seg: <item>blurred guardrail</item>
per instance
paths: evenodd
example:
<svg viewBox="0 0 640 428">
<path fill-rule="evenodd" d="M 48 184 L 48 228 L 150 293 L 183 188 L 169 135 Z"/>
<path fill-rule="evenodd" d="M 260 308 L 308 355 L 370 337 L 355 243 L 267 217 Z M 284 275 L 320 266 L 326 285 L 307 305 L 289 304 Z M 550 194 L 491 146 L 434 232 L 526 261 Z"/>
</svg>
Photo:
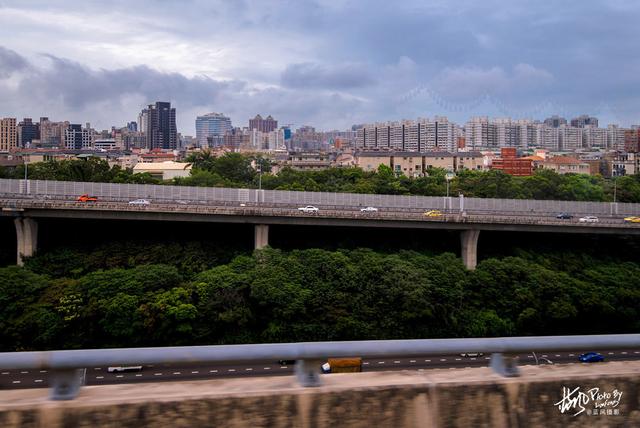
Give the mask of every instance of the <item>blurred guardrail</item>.
<svg viewBox="0 0 640 428">
<path fill-rule="evenodd" d="M 475 211 L 529 213 L 549 213 L 570 212 L 574 214 L 613 215 L 640 215 L 640 204 L 623 203 L 537 200 L 503 199 L 454 197 L 444 197 L 317 192 L 266 190 L 207 187 L 102 183 L 0 179 L 0 194 L 45 195 L 62 195 L 72 197 L 87 193 L 103 198 L 133 199 L 142 198 L 158 200 L 218 201 L 273 204 L 364 207 L 369 206 L 384 208 L 423 209 L 427 208 L 456 211 L 471 210 Z"/>
<path fill-rule="evenodd" d="M 48 370 L 51 388 L 50 398 L 54 400 L 72 399 L 76 397 L 83 382 L 83 369 L 88 367 L 163 364 L 231 363 L 259 361 L 298 360 L 295 373 L 302 386 L 316 386 L 320 384 L 320 364 L 330 357 L 411 357 L 479 352 L 491 354 L 490 367 L 499 374 L 505 376 L 518 376 L 516 354 L 526 352 L 563 351 L 599 351 L 640 348 L 640 334 L 610 335 L 554 336 L 485 338 L 360 341 L 288 343 L 178 347 L 73 350 L 0 353 L 0 369 L 21 369 Z"/>
</svg>

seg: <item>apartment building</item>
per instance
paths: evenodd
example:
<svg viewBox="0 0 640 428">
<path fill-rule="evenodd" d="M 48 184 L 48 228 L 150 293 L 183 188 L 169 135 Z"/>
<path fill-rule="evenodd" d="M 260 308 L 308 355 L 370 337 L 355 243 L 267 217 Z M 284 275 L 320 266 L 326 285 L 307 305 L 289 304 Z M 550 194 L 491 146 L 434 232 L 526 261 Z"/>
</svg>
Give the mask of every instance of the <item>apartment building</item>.
<svg viewBox="0 0 640 428">
<path fill-rule="evenodd" d="M 4 118 L 0 120 L 0 152 L 8 152 L 13 150 L 18 147 L 18 133 L 16 121 L 16 118 Z"/>
<path fill-rule="evenodd" d="M 409 177 L 417 177 L 424 176 L 430 168 L 440 168 L 449 171 L 456 171 L 464 169 L 472 169 L 477 170 L 484 169 L 483 156 L 478 152 L 453 153 L 449 152 L 425 152 L 391 151 L 386 152 L 376 151 L 371 152 L 360 152 L 356 153 L 356 157 L 355 164 L 359 167 L 366 171 L 376 171 L 381 164 L 389 167 L 398 175 L 403 174 Z"/>
</svg>

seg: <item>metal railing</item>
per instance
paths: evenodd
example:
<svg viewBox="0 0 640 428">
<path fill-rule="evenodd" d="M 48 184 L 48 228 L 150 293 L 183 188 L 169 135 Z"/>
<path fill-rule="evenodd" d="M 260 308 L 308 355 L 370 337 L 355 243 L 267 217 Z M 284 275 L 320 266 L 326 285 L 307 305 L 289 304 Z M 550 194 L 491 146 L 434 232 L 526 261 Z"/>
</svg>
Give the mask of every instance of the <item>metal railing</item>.
<svg viewBox="0 0 640 428">
<path fill-rule="evenodd" d="M 137 198 L 174 200 L 248 202 L 272 204 L 289 204 L 331 206 L 375 206 L 381 208 L 421 208 L 428 207 L 453 210 L 530 213 L 549 213 L 570 212 L 574 214 L 613 215 L 621 216 L 640 215 L 640 204 L 636 203 L 587 202 L 571 201 L 503 199 L 483 198 L 418 196 L 321 192 L 287 191 L 227 188 L 205 187 L 78 182 L 26 180 L 0 179 L 0 193 L 30 195 L 66 195 L 74 198 L 81 194 L 90 193 L 101 198 L 137 199 Z"/>
<path fill-rule="evenodd" d="M 264 204 L 248 203 L 241 207 L 237 202 L 221 201 L 213 201 L 206 203 L 181 204 L 169 201 L 153 202 L 149 205 L 130 205 L 127 200 L 102 199 L 98 202 L 76 202 L 72 200 L 42 199 L 28 199 L 22 198 L 10 199 L 6 197 L 0 199 L 0 205 L 6 211 L 28 209 L 69 209 L 81 211 L 103 211 L 190 214 L 200 214 L 232 216 L 322 218 L 356 220 L 402 221 L 416 222 L 455 223 L 474 225 L 493 224 L 544 226 L 603 228 L 613 228 L 623 230 L 640 229 L 640 223 L 625 222 L 621 217 L 601 216 L 596 224 L 580 222 L 577 216 L 571 219 L 557 219 L 555 215 L 546 215 L 539 213 L 525 213 L 519 214 L 511 212 L 498 213 L 494 212 L 468 212 L 444 211 L 438 217 L 428 217 L 423 214 L 426 209 L 410 208 L 405 209 L 392 207 L 374 212 L 361 212 L 358 206 L 324 206 L 316 213 L 303 213 L 295 207 L 278 204 Z"/>
<path fill-rule="evenodd" d="M 83 382 L 82 369 L 89 367 L 161 364 L 230 363 L 259 361 L 298 360 L 295 373 L 302 386 L 316 386 L 320 384 L 320 364 L 330 357 L 404 357 L 455 354 L 474 352 L 491 353 L 490 367 L 499 374 L 505 376 L 519 376 L 515 354 L 524 352 L 549 351 L 602 351 L 628 349 L 640 349 L 640 334 L 617 335 L 549 336 L 525 337 L 395 340 L 258 344 L 151 348 L 101 349 L 58 351 L 14 352 L 0 353 L 0 370 L 19 369 L 48 370 L 51 388 L 50 398 L 54 400 L 68 400 L 76 397 Z"/>
</svg>

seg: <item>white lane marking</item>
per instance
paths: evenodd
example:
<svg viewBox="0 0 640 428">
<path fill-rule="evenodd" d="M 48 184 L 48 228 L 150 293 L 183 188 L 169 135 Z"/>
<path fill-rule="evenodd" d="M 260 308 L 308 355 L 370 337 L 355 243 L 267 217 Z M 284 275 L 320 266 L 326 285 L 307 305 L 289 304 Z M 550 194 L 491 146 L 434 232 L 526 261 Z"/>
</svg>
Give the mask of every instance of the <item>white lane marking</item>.
<svg viewBox="0 0 640 428">
<path fill-rule="evenodd" d="M 634 351 L 635 354 L 640 354 L 640 351 Z"/>
<path fill-rule="evenodd" d="M 234 372 L 237 370 L 233 369 L 228 369 L 228 372 Z"/>
<path fill-rule="evenodd" d="M 264 367 L 263 370 L 269 370 L 272 368 L 268 367 Z"/>
<path fill-rule="evenodd" d="M 24 374 L 30 373 L 27 371 L 22 371 L 19 373 Z"/>
<path fill-rule="evenodd" d="M 401 362 L 399 360 L 395 360 L 394 362 L 395 364 L 399 364 Z"/>
<path fill-rule="evenodd" d="M 431 360 L 430 359 L 426 359 L 423 361 L 427 362 L 431 362 Z"/>
<path fill-rule="evenodd" d="M 369 365 L 369 362 L 364 362 L 361 364 L 365 365 Z"/>
<path fill-rule="evenodd" d="M 289 367 L 287 366 L 280 366 L 281 369 L 286 369 Z"/>
<path fill-rule="evenodd" d="M 473 361 L 477 359 L 475 357 L 471 357 L 471 358 L 469 359 Z"/>
<path fill-rule="evenodd" d="M 140 377 L 143 375 L 141 374 L 135 374 L 136 377 Z"/>
<path fill-rule="evenodd" d="M 452 370 L 457 369 L 455 367 L 451 367 L 448 369 Z"/>
<path fill-rule="evenodd" d="M 123 378 L 123 375 L 116 375 L 116 378 Z"/>
<path fill-rule="evenodd" d="M 216 373 L 219 371 L 217 370 L 211 370 L 208 372 L 212 373 Z"/>
<path fill-rule="evenodd" d="M 160 376 L 164 374 L 161 373 L 154 373 L 154 376 Z"/>
<path fill-rule="evenodd" d="M 40 370 L 40 373 L 47 373 L 47 370 Z"/>
<path fill-rule="evenodd" d="M 377 363 L 379 364 L 385 364 L 385 362 L 384 361 L 380 361 L 380 362 Z"/>
<path fill-rule="evenodd" d="M 571 353 L 567 355 L 570 355 L 568 356 L 574 357 L 575 355 Z"/>
<path fill-rule="evenodd" d="M 2 372 L 2 375 L 7 375 L 11 372 Z"/>
<path fill-rule="evenodd" d="M 562 355 L 556 354 L 555 353 L 555 357 L 559 357 Z"/>
<path fill-rule="evenodd" d="M 527 355 L 528 358 L 533 358 L 533 356 L 531 355 Z"/>
<path fill-rule="evenodd" d="M 105 377 L 103 376 L 96 376 L 96 379 L 102 379 Z"/>
<path fill-rule="evenodd" d="M 443 362 L 447 360 L 443 358 L 444 359 L 440 359 L 441 362 Z"/>
<path fill-rule="evenodd" d="M 423 371 L 425 370 L 421 368 L 419 369 L 417 370 L 419 371 Z"/>
<path fill-rule="evenodd" d="M 621 354 L 626 355 L 627 353 L 628 352 L 625 351 L 621 352 Z"/>
<path fill-rule="evenodd" d="M 545 354 L 543 354 L 542 357 L 546 357 L 545 358 L 549 356 Z"/>
<path fill-rule="evenodd" d="M 14 384 L 19 384 L 22 382 L 18 380 L 11 382 Z"/>
<path fill-rule="evenodd" d="M 416 363 L 416 360 L 410 360 L 410 363 Z"/>
<path fill-rule="evenodd" d="M 455 358 L 455 361 L 461 361 L 461 359 L 459 358 Z"/>
<path fill-rule="evenodd" d="M 613 355 L 616 353 L 612 352 L 609 352 L 608 355 Z"/>
<path fill-rule="evenodd" d="M 195 374 L 199 374 L 199 371 L 193 371 L 190 373 Z"/>
<path fill-rule="evenodd" d="M 245 368 L 245 371 L 253 371 L 253 368 Z"/>
<path fill-rule="evenodd" d="M 490 357 L 485 357 L 485 360 L 490 360 Z"/>
<path fill-rule="evenodd" d="M 40 383 L 44 381 L 41 379 L 37 379 L 33 381 L 36 383 Z"/>
<path fill-rule="evenodd" d="M 98 367 L 96 368 L 93 369 L 95 370 L 102 370 L 102 368 Z"/>
<path fill-rule="evenodd" d="M 180 372 L 173 372 L 173 375 L 179 375 L 182 373 Z"/>
</svg>

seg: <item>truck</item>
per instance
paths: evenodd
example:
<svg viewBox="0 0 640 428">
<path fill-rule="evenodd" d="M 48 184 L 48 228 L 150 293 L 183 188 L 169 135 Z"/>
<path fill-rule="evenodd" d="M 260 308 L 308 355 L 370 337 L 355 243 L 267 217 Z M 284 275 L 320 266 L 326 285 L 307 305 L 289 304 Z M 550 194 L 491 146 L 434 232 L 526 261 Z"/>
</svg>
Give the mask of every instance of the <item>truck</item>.
<svg viewBox="0 0 640 428">
<path fill-rule="evenodd" d="M 348 358 L 329 358 L 327 362 L 322 365 L 322 373 L 353 373 L 362 371 L 362 358 L 358 357 L 352 357 Z"/>
</svg>

